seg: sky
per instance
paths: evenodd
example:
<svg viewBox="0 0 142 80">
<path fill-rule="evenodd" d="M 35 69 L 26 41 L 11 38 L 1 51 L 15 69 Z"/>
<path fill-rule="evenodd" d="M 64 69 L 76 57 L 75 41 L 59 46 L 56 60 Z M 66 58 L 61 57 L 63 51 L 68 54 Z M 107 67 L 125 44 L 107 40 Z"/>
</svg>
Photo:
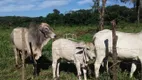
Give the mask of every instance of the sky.
<svg viewBox="0 0 142 80">
<path fill-rule="evenodd" d="M 35 17 L 44 16 L 44 17 L 48 14 L 53 12 L 53 9 L 57 9 L 62 13 L 66 13 L 73 10 L 86 9 L 90 9 L 93 3 L 92 0 L 0 0 L 0 16 L 22 16 Z M 126 6 L 130 8 L 133 7 L 132 3 L 130 2 L 126 3 L 122 3 L 118 0 L 107 0 L 107 1 L 106 5 L 109 6 L 109 5 L 113 5 L 117 4 L 121 6 Z"/>
</svg>

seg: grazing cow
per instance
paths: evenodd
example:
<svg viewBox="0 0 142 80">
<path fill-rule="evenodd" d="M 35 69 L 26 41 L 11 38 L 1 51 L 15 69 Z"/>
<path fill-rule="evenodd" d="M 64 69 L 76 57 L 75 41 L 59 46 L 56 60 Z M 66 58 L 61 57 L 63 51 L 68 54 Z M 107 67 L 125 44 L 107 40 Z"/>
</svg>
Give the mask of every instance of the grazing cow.
<svg viewBox="0 0 142 80">
<path fill-rule="evenodd" d="M 80 43 L 72 41 L 67 39 L 61 39 L 63 38 L 59 39 L 53 42 L 52 45 L 52 57 L 53 63 L 52 61 L 53 77 L 54 79 L 59 78 L 59 69 L 60 61 L 58 61 L 62 58 L 63 58 L 71 62 L 72 61 L 75 65 L 77 69 L 77 73 L 79 78 L 79 80 L 81 80 L 81 67 L 82 67 L 84 75 L 84 80 L 87 80 L 86 73 L 87 61 L 88 63 L 89 59 L 93 59 L 95 56 L 94 49 L 94 45 L 90 43 L 91 44 L 85 44 L 84 42 L 80 42 Z M 88 45 L 90 46 L 87 46 Z"/>
<path fill-rule="evenodd" d="M 32 48 L 34 59 L 37 60 L 41 57 L 42 53 L 42 48 L 47 44 L 49 40 L 54 38 L 55 36 L 55 34 L 50 26 L 46 23 L 42 23 L 39 25 L 30 25 L 30 28 L 29 29 L 27 28 L 18 27 L 20 28 L 14 28 L 11 34 L 11 38 L 13 45 L 13 47 L 15 55 L 16 66 L 18 66 L 18 55 L 21 55 L 23 45 L 22 47 L 22 31 L 23 31 L 25 35 L 24 36 L 25 46 L 24 50 L 26 53 L 25 57 L 26 55 L 26 57 L 31 56 L 31 50 Z M 30 48 L 30 44 L 29 46 L 30 41 L 32 45 L 31 49 Z M 35 71 L 34 73 L 36 74 Z"/>
<path fill-rule="evenodd" d="M 117 44 L 116 49 L 117 47 L 117 55 L 119 59 L 129 59 L 133 60 L 130 74 L 130 77 L 132 77 L 134 72 L 135 72 L 136 68 L 136 60 L 140 60 L 141 64 L 142 62 L 142 32 L 136 33 L 127 33 L 116 31 L 116 35 L 118 36 Z M 103 29 L 105 30 L 100 31 L 94 35 L 94 42 L 96 50 L 96 60 L 94 64 L 96 78 L 100 77 L 99 76 L 99 72 L 100 66 L 102 62 L 106 55 L 106 51 L 108 51 L 109 54 L 112 54 L 112 31 L 108 29 Z"/>
</svg>

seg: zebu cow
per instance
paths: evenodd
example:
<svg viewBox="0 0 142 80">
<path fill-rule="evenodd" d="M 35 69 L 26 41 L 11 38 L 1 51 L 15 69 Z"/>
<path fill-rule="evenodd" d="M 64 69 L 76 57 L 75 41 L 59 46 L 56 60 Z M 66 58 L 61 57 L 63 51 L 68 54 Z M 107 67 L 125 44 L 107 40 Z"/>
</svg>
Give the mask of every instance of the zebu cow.
<svg viewBox="0 0 142 80">
<path fill-rule="evenodd" d="M 16 66 L 18 66 L 18 56 L 21 55 L 23 45 L 22 47 L 22 30 L 25 30 L 23 31 L 25 35 L 25 37 L 24 35 L 25 41 L 25 47 L 24 49 L 26 53 L 25 57 L 26 55 L 26 57 L 31 56 L 31 52 L 29 42 L 31 42 L 32 46 L 33 53 L 35 61 L 36 60 L 37 60 L 41 57 L 42 53 L 42 48 L 47 44 L 49 40 L 55 37 L 55 34 L 50 26 L 46 23 L 41 23 L 41 24 L 37 26 L 38 25 L 31 25 L 29 29 L 27 28 L 23 28 L 21 27 L 13 29 L 12 33 L 11 34 L 11 38 L 13 45 L 13 47 L 15 55 Z M 36 72 L 33 73 L 36 74 Z"/>
<path fill-rule="evenodd" d="M 84 79 L 87 80 L 86 74 L 86 70 L 87 62 L 90 60 L 88 59 L 93 59 L 95 56 L 94 52 L 94 48 L 93 44 L 89 43 L 91 44 L 85 44 L 84 42 L 80 42 L 80 43 L 72 41 L 67 39 L 61 39 L 63 38 L 59 39 L 53 42 L 52 45 L 52 57 L 53 63 L 52 61 L 53 77 L 54 79 L 59 78 L 59 69 L 60 61 L 58 61 L 62 58 L 63 58 L 71 62 L 72 61 L 75 65 L 77 69 L 77 73 L 79 78 L 79 80 L 81 80 L 81 67 L 82 67 L 84 75 Z"/>
<path fill-rule="evenodd" d="M 140 61 L 142 64 L 142 32 L 138 33 L 127 33 L 116 31 L 116 35 L 118 36 L 117 44 L 116 48 L 117 46 L 117 55 L 119 59 L 129 59 L 134 60 L 132 63 L 131 71 L 130 73 L 130 77 L 132 77 L 134 72 L 135 72 L 136 68 L 136 65 L 135 60 L 141 60 Z M 103 29 L 105 30 L 100 31 L 94 35 L 94 42 L 96 49 L 96 60 L 94 65 L 96 78 L 100 77 L 99 76 L 99 72 L 100 66 L 102 62 L 106 55 L 106 50 L 108 50 L 108 53 L 112 53 L 112 31 L 107 29 Z"/>
</svg>

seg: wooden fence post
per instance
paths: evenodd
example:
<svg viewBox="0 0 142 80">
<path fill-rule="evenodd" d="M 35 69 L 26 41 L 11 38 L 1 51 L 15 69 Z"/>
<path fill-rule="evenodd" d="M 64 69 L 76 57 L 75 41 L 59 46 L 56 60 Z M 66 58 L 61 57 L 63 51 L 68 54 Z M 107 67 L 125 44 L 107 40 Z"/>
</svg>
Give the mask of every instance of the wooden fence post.
<svg viewBox="0 0 142 80">
<path fill-rule="evenodd" d="M 38 65 L 36 60 L 35 60 L 32 48 L 32 44 L 33 43 L 29 42 L 31 54 L 31 58 L 33 62 L 34 70 L 34 74 L 33 72 L 34 77 L 38 75 L 38 69 L 37 71 Z"/>
<path fill-rule="evenodd" d="M 111 21 L 112 27 L 112 42 L 113 40 L 112 45 L 113 53 L 112 51 L 113 55 L 113 65 L 116 63 L 117 63 L 117 51 L 116 47 L 117 43 L 117 38 L 118 38 L 116 34 L 116 24 L 115 20 L 113 20 Z M 116 66 L 113 66 L 113 76 L 113 80 L 117 80 L 117 73 Z"/>
<path fill-rule="evenodd" d="M 25 80 L 25 36 L 24 27 L 22 30 L 22 80 Z"/>
</svg>

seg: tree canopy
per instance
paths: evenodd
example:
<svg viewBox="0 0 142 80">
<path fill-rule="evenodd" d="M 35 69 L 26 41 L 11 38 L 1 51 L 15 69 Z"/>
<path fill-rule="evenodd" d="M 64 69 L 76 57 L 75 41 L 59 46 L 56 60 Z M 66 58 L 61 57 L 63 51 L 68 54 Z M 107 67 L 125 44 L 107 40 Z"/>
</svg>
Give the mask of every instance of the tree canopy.
<svg viewBox="0 0 142 80">
<path fill-rule="evenodd" d="M 41 17 L 28 17 L 12 16 L 0 17 L 0 25 L 7 26 L 28 26 L 28 24 L 32 21 L 36 21 L 38 23 L 42 22 L 46 22 L 50 24 L 51 25 L 57 26 L 58 25 L 64 26 L 65 25 L 73 26 L 74 25 L 98 25 L 99 23 L 99 13 L 95 11 L 92 11 L 92 9 L 86 9 L 88 10 L 83 9 L 75 11 L 70 11 L 64 14 L 62 13 L 60 13 L 60 11 L 56 9 L 55 10 L 54 8 L 53 13 L 46 14 L 48 15 L 45 17 L 39 16 Z M 113 19 L 117 19 L 118 22 L 123 22 L 132 23 L 136 22 L 137 18 L 136 19 L 137 13 L 134 8 L 128 8 L 124 6 L 114 5 L 112 6 L 108 6 L 106 7 L 105 20 L 105 24 L 107 24 Z M 140 14 L 140 15 L 141 18 L 142 17 L 142 14 Z M 142 19 L 140 18 L 140 20 L 142 23 Z"/>
</svg>

